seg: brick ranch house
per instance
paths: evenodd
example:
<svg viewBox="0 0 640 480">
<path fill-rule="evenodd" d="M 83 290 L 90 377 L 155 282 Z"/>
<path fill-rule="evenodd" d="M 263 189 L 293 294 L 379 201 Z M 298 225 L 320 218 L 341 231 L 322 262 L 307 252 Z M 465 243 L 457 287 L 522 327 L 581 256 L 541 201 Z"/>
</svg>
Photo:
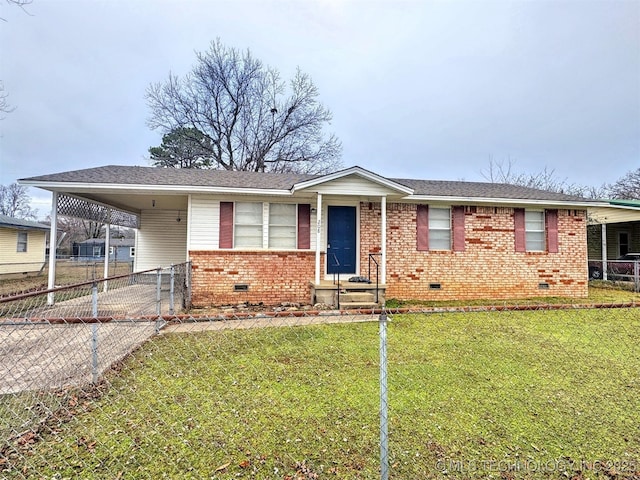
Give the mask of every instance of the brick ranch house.
<svg viewBox="0 0 640 480">
<path fill-rule="evenodd" d="M 386 178 L 357 166 L 326 175 L 318 175 L 166 169 L 150 167 L 106 166 L 22 179 L 20 183 L 53 191 L 53 214 L 77 216 L 136 228 L 135 271 L 192 261 L 192 305 L 203 306 L 248 302 L 274 305 L 283 302 L 331 301 L 336 290 L 334 284 L 338 275 L 346 287 L 363 287 L 347 282 L 353 277 L 365 277 L 379 286 L 383 298 L 442 300 L 488 298 L 496 299 L 547 296 L 585 297 L 588 293 L 587 244 L 587 219 L 606 216 L 601 212 L 625 209 L 608 203 L 506 184 Z M 631 218 L 638 220 L 640 210 L 634 210 Z"/>
</svg>

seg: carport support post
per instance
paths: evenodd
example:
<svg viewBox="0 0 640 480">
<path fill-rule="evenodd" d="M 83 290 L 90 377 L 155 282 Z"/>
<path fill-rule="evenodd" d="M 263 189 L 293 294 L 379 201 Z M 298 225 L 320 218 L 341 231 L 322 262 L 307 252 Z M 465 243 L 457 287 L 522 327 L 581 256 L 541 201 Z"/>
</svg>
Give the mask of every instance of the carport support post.
<svg viewBox="0 0 640 480">
<path fill-rule="evenodd" d="M 103 274 L 103 278 L 108 278 L 109 276 L 110 245 L 111 235 L 111 211 L 110 207 L 107 211 L 107 222 L 105 227 L 106 231 L 105 240 L 105 256 Z M 108 282 L 105 280 L 103 284 L 103 291 L 106 292 L 108 291 Z"/>
<path fill-rule="evenodd" d="M 388 443 L 388 404 L 387 397 L 388 393 L 387 388 L 387 316 L 384 312 L 379 316 L 380 348 L 380 460 L 381 480 L 388 480 L 389 474 Z"/>
<path fill-rule="evenodd" d="M 54 191 L 52 194 L 52 204 L 50 228 L 49 249 L 49 260 L 48 283 L 48 291 L 55 287 L 56 268 L 57 246 L 57 215 L 58 193 Z M 47 294 L 47 305 L 54 305 L 55 301 L 55 294 L 52 292 Z"/>
</svg>

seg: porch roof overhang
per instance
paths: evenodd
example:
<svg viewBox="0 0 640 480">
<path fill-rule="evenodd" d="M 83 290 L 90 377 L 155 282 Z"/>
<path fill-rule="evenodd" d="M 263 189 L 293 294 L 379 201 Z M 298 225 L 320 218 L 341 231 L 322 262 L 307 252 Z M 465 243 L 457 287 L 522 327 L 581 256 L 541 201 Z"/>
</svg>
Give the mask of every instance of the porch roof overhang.
<svg viewBox="0 0 640 480">
<path fill-rule="evenodd" d="M 631 204 L 621 201 L 606 201 L 601 205 L 592 207 L 589 211 L 589 224 L 607 224 L 618 223 L 635 222 L 640 221 L 640 201 L 636 204 Z"/>
</svg>

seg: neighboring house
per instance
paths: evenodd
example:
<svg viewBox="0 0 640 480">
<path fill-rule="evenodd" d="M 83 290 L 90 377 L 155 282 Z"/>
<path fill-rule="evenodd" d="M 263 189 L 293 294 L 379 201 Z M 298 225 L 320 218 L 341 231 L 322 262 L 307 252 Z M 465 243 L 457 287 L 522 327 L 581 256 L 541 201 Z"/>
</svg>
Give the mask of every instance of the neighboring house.
<svg viewBox="0 0 640 480">
<path fill-rule="evenodd" d="M 640 220 L 629 214 L 630 211 L 640 211 L 640 200 L 606 200 L 612 206 L 621 208 L 605 213 L 606 217 L 596 219 L 598 224 L 588 225 L 588 242 L 589 274 L 593 279 L 607 278 L 607 270 L 616 270 L 616 260 L 622 258 L 631 253 L 640 253 Z M 608 268 L 604 268 L 605 262 L 609 262 Z"/>
<path fill-rule="evenodd" d="M 628 253 L 636 253 L 640 252 L 640 220 L 630 221 L 624 218 L 618 218 L 616 223 L 604 224 L 606 227 L 602 229 L 601 225 L 589 225 L 589 250 L 588 248 L 589 259 L 598 260 L 605 259 L 614 260 Z M 611 205 L 635 208 L 640 210 L 640 200 L 607 200 Z"/>
<path fill-rule="evenodd" d="M 192 261 L 192 304 L 198 306 L 249 301 L 271 304 L 288 301 L 305 302 L 320 300 L 339 274 L 341 281 L 360 275 L 380 284 L 387 298 L 440 300 L 486 298 L 521 298 L 543 296 L 585 297 L 588 293 L 587 256 L 587 219 L 621 207 L 567 195 L 506 184 L 386 178 L 356 166 L 327 175 L 285 174 L 204 170 L 182 170 L 147 167 L 107 166 L 23 179 L 19 183 L 52 191 L 57 214 L 81 216 L 111 224 L 137 228 L 134 269 L 138 271 L 188 261 Z"/>
<path fill-rule="evenodd" d="M 40 271 L 45 264 L 47 233 L 51 227 L 36 222 L 14 218 L 4 215 L 0 215 L 0 274 L 23 274 Z"/>
<path fill-rule="evenodd" d="M 104 260 L 105 256 L 106 244 L 105 239 L 89 239 L 82 242 L 74 242 L 72 246 L 72 259 L 78 261 L 99 261 Z M 129 238 L 120 239 L 121 238 L 110 239 L 109 246 L 109 255 L 108 257 L 110 262 L 129 262 L 133 261 L 135 254 L 135 239 Z"/>
</svg>

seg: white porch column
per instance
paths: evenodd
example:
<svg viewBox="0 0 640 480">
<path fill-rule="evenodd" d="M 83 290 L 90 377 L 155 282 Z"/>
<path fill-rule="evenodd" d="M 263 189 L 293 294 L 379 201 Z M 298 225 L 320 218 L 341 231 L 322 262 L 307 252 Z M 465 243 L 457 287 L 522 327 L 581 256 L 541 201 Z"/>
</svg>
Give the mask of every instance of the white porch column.
<svg viewBox="0 0 640 480">
<path fill-rule="evenodd" d="M 52 192 L 52 199 L 51 222 L 50 228 L 49 253 L 48 289 L 53 289 L 55 285 L 56 269 L 57 245 L 57 210 L 58 196 L 57 192 Z M 55 302 L 55 297 L 54 293 L 48 293 L 47 305 L 53 305 Z"/>
<path fill-rule="evenodd" d="M 606 223 L 601 224 L 602 257 L 602 270 L 603 280 L 608 280 L 607 269 L 608 271 L 607 264 L 607 228 Z"/>
<path fill-rule="evenodd" d="M 315 284 L 318 285 L 321 279 L 321 236 L 322 214 L 322 194 L 318 193 L 317 196 L 317 202 L 316 213 L 317 219 L 316 224 L 316 244 L 315 267 Z"/>
<path fill-rule="evenodd" d="M 381 283 L 386 285 L 386 229 L 386 198 L 384 195 L 381 199 Z"/>
<path fill-rule="evenodd" d="M 107 217 L 105 237 L 105 254 L 104 267 L 103 278 L 107 278 L 109 275 L 109 257 L 110 245 L 111 215 L 112 211 L 110 207 L 107 210 Z M 104 292 L 108 291 L 108 286 L 106 280 L 103 285 Z"/>
</svg>

